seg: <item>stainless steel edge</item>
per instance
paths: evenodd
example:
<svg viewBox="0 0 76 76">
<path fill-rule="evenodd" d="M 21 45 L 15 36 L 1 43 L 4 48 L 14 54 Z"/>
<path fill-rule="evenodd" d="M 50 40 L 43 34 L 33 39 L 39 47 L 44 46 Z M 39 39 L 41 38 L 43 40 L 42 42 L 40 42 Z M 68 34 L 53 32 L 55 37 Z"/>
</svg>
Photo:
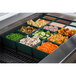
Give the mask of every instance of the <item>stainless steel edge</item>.
<svg viewBox="0 0 76 76">
<path fill-rule="evenodd" d="M 64 61 L 67 60 L 68 60 L 71 55 L 76 51 L 76 48 L 74 48 L 68 55 L 64 57 L 64 59 L 59 62 L 62 63 L 68 63 Z M 71 61 L 71 63 L 72 63 L 72 62 Z"/>
</svg>

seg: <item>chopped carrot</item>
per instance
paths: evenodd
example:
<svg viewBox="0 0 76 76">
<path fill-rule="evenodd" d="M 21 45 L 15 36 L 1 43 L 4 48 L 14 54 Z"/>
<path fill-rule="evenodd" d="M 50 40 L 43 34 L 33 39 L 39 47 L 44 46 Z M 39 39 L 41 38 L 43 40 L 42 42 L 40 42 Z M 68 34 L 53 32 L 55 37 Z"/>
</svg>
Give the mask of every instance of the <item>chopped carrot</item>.
<svg viewBox="0 0 76 76">
<path fill-rule="evenodd" d="M 44 52 L 49 53 L 53 52 L 57 47 L 58 49 L 58 45 L 56 45 L 50 42 L 44 42 L 40 45 L 42 46 L 37 46 L 36 49 L 37 49 Z"/>
</svg>

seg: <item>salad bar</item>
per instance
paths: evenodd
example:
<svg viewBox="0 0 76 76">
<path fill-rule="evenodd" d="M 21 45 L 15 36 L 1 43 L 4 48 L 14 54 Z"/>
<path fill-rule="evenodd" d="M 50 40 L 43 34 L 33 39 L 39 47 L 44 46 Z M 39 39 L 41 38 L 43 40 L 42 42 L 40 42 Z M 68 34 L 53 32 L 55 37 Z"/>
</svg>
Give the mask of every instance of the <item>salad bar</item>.
<svg viewBox="0 0 76 76">
<path fill-rule="evenodd" d="M 28 18 L 28 20 L 24 20 L 24 22 L 22 22 L 22 24 L 8 31 L 3 33 L 2 35 L 1 33 L 1 42 L 2 48 L 3 50 L 4 48 L 4 52 L 10 54 L 10 56 L 12 51 L 12 56 L 16 57 L 19 61 L 17 62 L 27 63 L 25 62 L 30 63 L 36 63 L 40 62 L 43 63 L 41 62 L 47 63 L 45 62 L 52 63 L 58 63 L 64 60 L 65 57 L 69 55 L 69 54 L 73 52 L 73 48 L 74 50 L 76 47 L 76 34 L 75 36 L 76 32 L 76 22 L 74 21 L 69 20 L 57 17 L 51 15 L 43 14 L 37 15 L 36 13 L 36 16 Z M 74 43 L 67 44 L 72 41 L 69 40 L 72 40 L 73 42 Z M 69 48 L 67 47 L 71 47 L 71 49 L 63 49 L 65 48 Z M 57 59 L 57 57 L 59 56 L 61 57 Z M 59 52 L 59 55 L 55 53 L 58 53 Z M 66 47 L 62 47 L 64 46 L 66 45 Z M 7 51 L 5 51 L 6 48 Z M 59 49 L 61 48 L 62 50 Z M 73 41 L 74 39 L 75 41 Z M 55 56 L 56 54 L 57 56 Z M 62 55 L 62 57 L 60 56 Z M 56 59 L 54 59 L 55 57 Z M 63 56 L 62 54 L 63 53 Z M 53 57 L 54 55 L 54 58 Z M 60 54 L 61 53 L 61 55 Z"/>
</svg>

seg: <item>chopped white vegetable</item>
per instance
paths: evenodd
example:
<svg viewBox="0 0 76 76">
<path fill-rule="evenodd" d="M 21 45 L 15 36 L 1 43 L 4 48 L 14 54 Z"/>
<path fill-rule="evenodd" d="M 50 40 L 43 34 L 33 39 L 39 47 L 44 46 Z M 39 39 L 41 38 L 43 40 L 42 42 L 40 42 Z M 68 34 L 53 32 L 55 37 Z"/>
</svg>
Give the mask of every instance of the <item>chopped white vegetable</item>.
<svg viewBox="0 0 76 76">
<path fill-rule="evenodd" d="M 40 42 L 40 41 L 39 37 L 35 36 L 34 35 L 31 39 L 27 34 L 27 38 L 24 38 L 20 40 L 20 43 L 28 46 L 32 47 L 38 43 Z"/>
</svg>

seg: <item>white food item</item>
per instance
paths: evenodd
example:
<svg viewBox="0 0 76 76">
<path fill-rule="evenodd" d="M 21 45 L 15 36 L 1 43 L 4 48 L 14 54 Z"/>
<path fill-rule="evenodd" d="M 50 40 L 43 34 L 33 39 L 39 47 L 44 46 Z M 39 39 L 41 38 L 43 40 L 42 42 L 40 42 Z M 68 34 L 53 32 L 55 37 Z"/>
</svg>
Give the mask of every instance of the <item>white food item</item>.
<svg viewBox="0 0 76 76">
<path fill-rule="evenodd" d="M 72 22 L 70 25 L 76 26 L 76 22 Z"/>
<path fill-rule="evenodd" d="M 35 45 L 40 42 L 40 40 L 37 36 L 33 36 L 31 39 L 27 34 L 27 38 L 24 38 L 20 40 L 20 43 L 28 46 L 33 47 Z"/>
<path fill-rule="evenodd" d="M 75 27 L 67 26 L 66 25 L 65 29 L 68 28 L 70 29 L 68 30 L 76 30 L 76 28 Z"/>
</svg>

